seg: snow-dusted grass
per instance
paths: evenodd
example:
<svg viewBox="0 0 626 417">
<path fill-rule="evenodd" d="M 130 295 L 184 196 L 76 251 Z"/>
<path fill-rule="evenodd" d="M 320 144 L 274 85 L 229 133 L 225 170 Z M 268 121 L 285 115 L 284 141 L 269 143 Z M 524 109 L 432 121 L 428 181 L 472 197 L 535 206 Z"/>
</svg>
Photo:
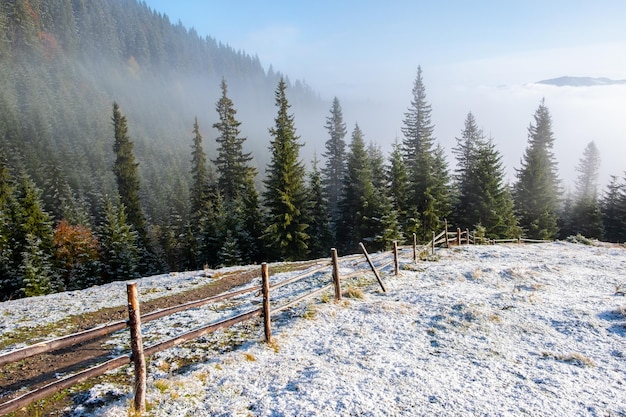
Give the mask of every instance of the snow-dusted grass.
<svg viewBox="0 0 626 417">
<path fill-rule="evenodd" d="M 547 244 L 462 247 L 439 251 L 439 262 L 424 262 L 415 267 L 406 258 L 400 278 L 385 276 L 388 293 L 381 293 L 374 284 L 340 303 L 331 301 L 300 306 L 293 311 L 282 313 L 273 320 L 274 343 L 262 343 L 262 329 L 254 321 L 220 335 L 237 341 L 238 348 L 220 350 L 215 338 L 207 338 L 155 355 L 150 362 L 148 388 L 149 416 L 408 416 L 431 415 L 458 416 L 626 416 L 626 298 L 616 290 L 626 284 L 626 251 L 623 247 L 587 246 L 560 242 Z M 74 416 L 128 416 L 131 394 L 118 387 L 102 384 L 91 389 L 74 409 Z M 158 333 L 200 318 L 180 315 L 145 332 Z M 20 312 L 20 300 L 13 302 L 10 311 Z M 177 369 L 176 364 L 197 362 Z M 49 297 L 51 310 L 56 299 Z"/>
</svg>

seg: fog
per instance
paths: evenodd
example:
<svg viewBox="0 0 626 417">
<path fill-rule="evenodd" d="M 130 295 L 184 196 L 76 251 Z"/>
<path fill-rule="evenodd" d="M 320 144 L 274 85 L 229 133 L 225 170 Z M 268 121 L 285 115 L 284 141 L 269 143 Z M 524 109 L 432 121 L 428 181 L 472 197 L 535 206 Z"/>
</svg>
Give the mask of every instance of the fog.
<svg viewBox="0 0 626 417">
<path fill-rule="evenodd" d="M 422 67 L 427 99 L 432 107 L 431 115 L 437 141 L 446 149 L 451 171 L 455 162 L 451 152 L 461 134 L 467 114 L 471 111 L 487 136 L 491 136 L 502 155 L 508 182 L 515 182 L 515 169 L 520 167 L 520 162 L 528 143 L 528 126 L 535 121 L 533 116 L 543 98 L 551 113 L 555 140 L 554 153 L 558 162 L 559 174 L 565 190 L 575 190 L 576 170 L 584 149 L 589 142 L 594 141 L 600 152 L 602 161 L 599 178 L 601 189 L 607 184 L 611 175 L 623 177 L 626 164 L 621 156 L 625 148 L 624 142 L 626 129 L 626 85 L 616 85 L 585 87 L 555 86 L 535 83 L 541 80 L 571 73 L 558 73 L 538 74 L 530 70 L 528 76 L 516 77 L 527 81 L 507 84 L 481 83 L 454 76 L 449 69 Z M 361 93 L 351 97 L 348 90 L 346 99 L 339 96 L 349 132 L 357 121 L 368 140 L 376 141 L 387 153 L 396 138 L 401 141 L 403 119 L 411 100 L 411 91 L 416 73 L 414 70 L 411 80 L 404 76 L 405 85 L 403 90 L 392 83 L 388 89 L 381 88 L 378 96 L 374 87 L 369 98 Z"/>
</svg>

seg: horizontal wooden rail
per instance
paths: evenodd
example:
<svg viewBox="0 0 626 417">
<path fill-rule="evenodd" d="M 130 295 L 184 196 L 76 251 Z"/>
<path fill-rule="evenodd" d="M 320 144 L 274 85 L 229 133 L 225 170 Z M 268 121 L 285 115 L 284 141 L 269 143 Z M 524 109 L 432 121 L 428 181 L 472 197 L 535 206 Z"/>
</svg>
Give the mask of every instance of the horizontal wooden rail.
<svg viewBox="0 0 626 417">
<path fill-rule="evenodd" d="M 128 326 L 127 320 L 123 320 L 99 327 L 72 334 L 47 341 L 41 342 L 0 355 L 0 366 L 5 364 L 15 362 L 39 354 L 46 353 L 61 349 L 92 340 L 115 332 Z M 218 295 L 156 311 L 146 314 L 141 317 L 141 322 L 146 322 L 158 319 L 168 315 L 194 308 L 210 303 L 220 301 L 260 290 L 260 285 L 248 288 Z"/>
<path fill-rule="evenodd" d="M 55 393 L 91 378 L 105 374 L 105 373 L 118 368 L 131 362 L 131 354 L 120 356 L 98 365 L 73 375 L 61 379 L 36 390 L 27 393 L 4 403 L 0 404 L 0 415 L 8 414 L 28 405 L 35 401 L 45 398 Z"/>
<path fill-rule="evenodd" d="M 270 290 L 274 290 L 295 282 L 310 276 L 318 272 L 322 271 L 331 267 L 332 265 L 329 263 L 328 265 L 324 265 L 307 272 L 285 280 L 274 284 L 270 286 Z"/>
<path fill-rule="evenodd" d="M 333 288 L 334 284 L 335 283 L 331 283 L 312 291 L 297 298 L 293 300 L 288 303 L 278 307 L 272 308 L 271 311 L 273 313 L 282 311 L 300 303 L 305 300 L 313 297 L 329 289 Z"/>
<path fill-rule="evenodd" d="M 14 350 L 4 354 L 0 355 L 0 366 L 9 363 L 18 361 L 32 356 L 57 350 L 95 339 L 125 328 L 127 325 L 127 321 L 119 321 L 110 324 L 61 337 L 47 341 L 43 341 L 29 346 Z"/>
<path fill-rule="evenodd" d="M 143 349 L 146 356 L 149 356 L 199 337 L 233 325 L 245 321 L 262 314 L 262 309 L 256 309 L 227 319 L 191 330 L 178 336 L 159 343 Z"/>
</svg>

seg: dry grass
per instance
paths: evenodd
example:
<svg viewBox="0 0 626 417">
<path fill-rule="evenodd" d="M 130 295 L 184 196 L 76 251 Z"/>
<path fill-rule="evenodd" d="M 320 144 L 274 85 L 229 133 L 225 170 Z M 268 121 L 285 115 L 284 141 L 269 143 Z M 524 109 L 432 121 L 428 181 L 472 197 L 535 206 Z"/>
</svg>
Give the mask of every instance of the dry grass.
<svg viewBox="0 0 626 417">
<path fill-rule="evenodd" d="M 567 363 L 575 365 L 581 367 L 595 367 L 595 362 L 591 359 L 577 352 L 565 354 L 557 354 L 550 352 L 542 352 L 542 358 L 547 359 L 553 359 L 558 361 Z"/>
<path fill-rule="evenodd" d="M 360 299 L 364 299 L 365 295 L 362 289 L 358 288 L 359 287 L 350 286 L 349 288 L 348 286 L 344 292 L 344 296 L 348 298 Z"/>
</svg>

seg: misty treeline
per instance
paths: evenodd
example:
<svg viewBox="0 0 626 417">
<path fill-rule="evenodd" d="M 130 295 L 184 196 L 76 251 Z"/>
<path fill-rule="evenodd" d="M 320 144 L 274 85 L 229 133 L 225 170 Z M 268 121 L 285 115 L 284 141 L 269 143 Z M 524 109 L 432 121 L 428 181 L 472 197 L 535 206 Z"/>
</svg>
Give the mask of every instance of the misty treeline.
<svg viewBox="0 0 626 417">
<path fill-rule="evenodd" d="M 410 242 L 414 232 L 423 243 L 447 221 L 452 228 L 467 228 L 490 238 L 526 237 L 542 239 L 564 238 L 576 234 L 613 241 L 626 241 L 626 184 L 615 176 L 600 198 L 597 180 L 600 158 L 592 141 L 581 154 L 575 193 L 564 195 L 553 153 L 554 139 L 550 111 L 542 100 L 528 128 L 528 145 L 514 184 L 505 183 L 500 153 L 470 111 L 453 149 L 454 161 L 451 165 L 436 141 L 421 68 L 417 74 L 402 125 L 402 137 L 387 154 L 356 125 L 347 127 L 337 97 L 318 122 L 326 131 L 324 151 L 307 166 L 300 153 L 304 143 L 298 131 L 300 117 L 291 108 L 292 102 L 317 102 L 304 83 L 291 84 L 282 74 L 263 70 L 257 60 L 187 30 L 135 1 L 53 1 L 17 0 L 0 5 L 1 94 L 0 101 L 0 299 L 44 294 L 163 272 L 276 260 L 298 260 L 328 256 L 331 246 L 346 254 L 355 252 L 362 241 L 373 251 L 388 248 L 393 241 Z M 204 89 L 208 79 L 219 92 L 213 103 L 214 117 L 206 125 L 193 116 L 205 103 L 191 92 Z M 262 128 L 251 113 L 240 112 L 239 100 L 272 115 Z M 182 138 L 176 132 L 182 122 L 187 136 Z M 139 109 L 130 118 L 125 109 Z"/>
</svg>

